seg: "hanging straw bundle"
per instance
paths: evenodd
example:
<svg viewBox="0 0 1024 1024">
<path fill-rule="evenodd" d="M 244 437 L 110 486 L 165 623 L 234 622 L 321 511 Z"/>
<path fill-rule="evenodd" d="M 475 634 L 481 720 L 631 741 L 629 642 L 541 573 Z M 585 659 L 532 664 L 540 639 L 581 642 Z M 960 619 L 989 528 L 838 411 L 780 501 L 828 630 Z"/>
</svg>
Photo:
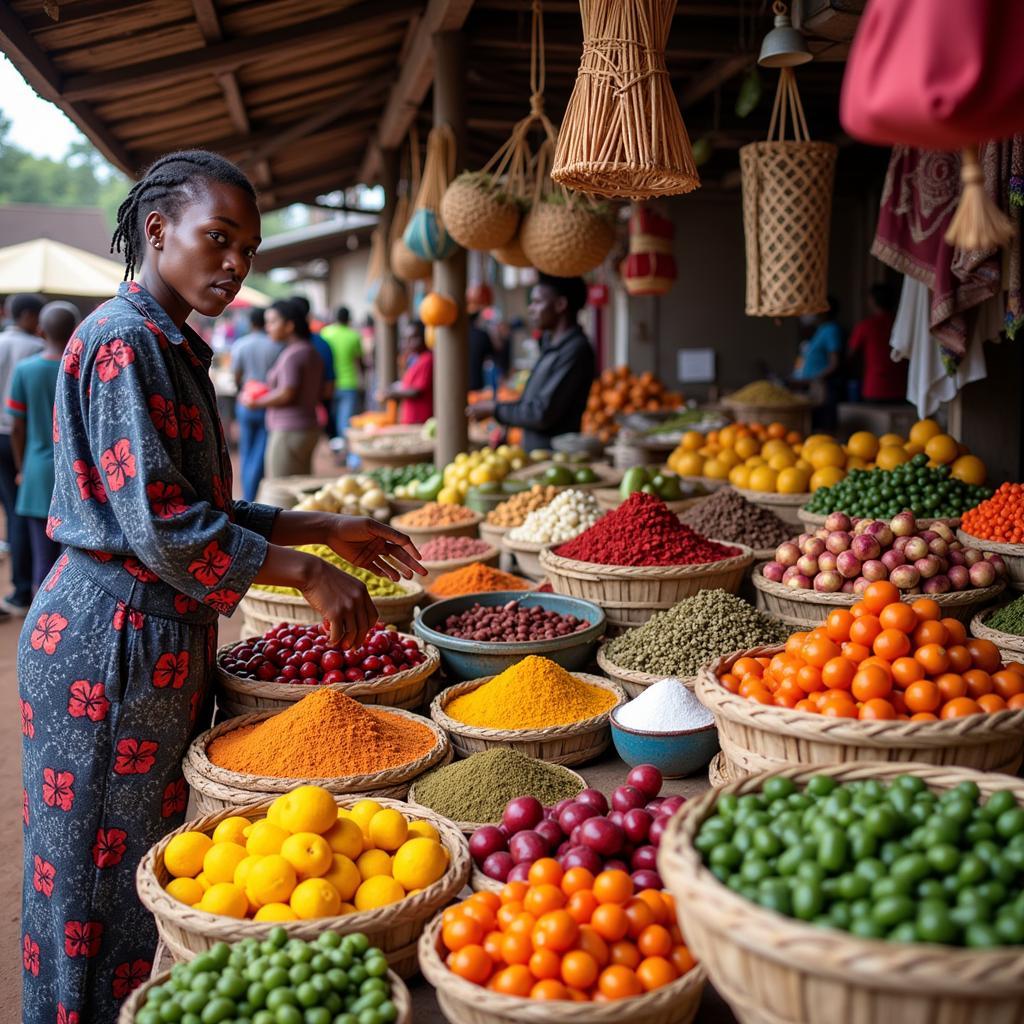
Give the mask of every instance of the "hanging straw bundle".
<svg viewBox="0 0 1024 1024">
<path fill-rule="evenodd" d="M 551 176 L 555 181 L 580 191 L 606 197 L 640 199 L 691 192 L 700 184 L 689 140 L 665 64 L 665 49 L 677 0 L 580 0 L 584 39 L 578 76 L 561 128 Z"/>
<path fill-rule="evenodd" d="M 428 137 L 426 158 L 421 185 L 415 201 L 415 208 L 403 237 L 407 246 L 418 258 L 435 261 L 445 259 L 453 253 L 458 244 L 446 229 L 440 210 L 442 198 L 454 175 L 456 148 L 454 135 L 449 125 L 443 124 L 432 129 Z"/>
<path fill-rule="evenodd" d="M 372 304 L 375 300 L 381 285 L 381 281 L 387 268 L 386 263 L 385 243 L 382 231 L 378 228 L 372 232 L 370 240 L 370 249 L 364 288 L 367 303 Z"/>
<path fill-rule="evenodd" d="M 409 132 L 409 147 L 403 158 L 404 169 L 401 175 L 401 191 L 397 201 L 389 236 L 391 268 L 397 277 L 407 283 L 432 280 L 433 268 L 431 261 L 422 259 L 415 255 L 404 242 L 404 233 L 408 225 L 411 213 L 411 198 L 418 194 L 420 187 L 420 152 L 417 128 L 414 123 Z"/>
<path fill-rule="evenodd" d="M 384 276 L 373 305 L 374 310 L 378 317 L 386 324 L 394 324 L 409 308 L 408 292 L 405 284 L 396 277 L 394 273 L 388 272 Z"/>
</svg>

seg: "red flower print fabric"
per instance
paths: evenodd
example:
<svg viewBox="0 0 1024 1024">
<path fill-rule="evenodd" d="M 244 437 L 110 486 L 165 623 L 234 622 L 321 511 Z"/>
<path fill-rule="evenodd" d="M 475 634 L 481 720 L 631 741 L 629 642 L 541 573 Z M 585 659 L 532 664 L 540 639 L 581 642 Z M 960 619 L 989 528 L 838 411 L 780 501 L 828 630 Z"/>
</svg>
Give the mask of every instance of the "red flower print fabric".
<svg viewBox="0 0 1024 1024">
<path fill-rule="evenodd" d="M 27 790 L 23 788 L 23 806 L 22 810 L 23 824 L 27 827 L 30 823 L 30 817 L 29 798 Z"/>
<path fill-rule="evenodd" d="M 40 951 L 39 944 L 33 940 L 29 934 L 25 933 L 23 940 L 23 967 L 26 972 L 36 977 L 39 975 L 40 965 Z"/>
<path fill-rule="evenodd" d="M 158 658 L 152 674 L 152 683 L 155 688 L 161 688 L 170 687 L 174 689 L 180 689 L 186 681 L 188 676 L 190 656 L 188 651 L 182 651 L 177 653 L 169 652 L 163 654 Z"/>
<path fill-rule="evenodd" d="M 76 921 L 72 920 L 65 923 L 65 941 L 64 946 L 66 955 L 71 958 L 80 957 L 91 958 L 96 956 L 99 952 L 103 931 L 103 924 L 98 921 Z"/>
<path fill-rule="evenodd" d="M 242 595 L 238 592 L 228 588 L 222 588 L 210 593 L 203 602 L 220 614 L 228 614 L 233 610 L 240 600 Z"/>
<path fill-rule="evenodd" d="M 58 1003 L 56 1024 L 80 1024 L 80 1014 L 76 1011 L 68 1010 L 62 1002 Z"/>
<path fill-rule="evenodd" d="M 188 792 L 186 782 L 183 777 L 179 777 L 168 784 L 165 788 L 163 794 L 161 816 L 167 818 L 184 813 L 186 809 Z"/>
<path fill-rule="evenodd" d="M 194 560 L 188 566 L 188 572 L 201 583 L 209 587 L 215 586 L 221 579 L 231 566 L 231 557 L 221 549 L 216 540 L 209 543 L 203 550 L 201 557 Z"/>
<path fill-rule="evenodd" d="M 84 348 L 84 344 L 81 338 L 76 336 L 71 338 L 65 349 L 63 360 L 63 365 L 65 373 L 71 377 L 76 379 L 80 378 L 81 359 Z"/>
<path fill-rule="evenodd" d="M 126 485 L 128 479 L 136 476 L 136 465 L 135 458 L 131 451 L 130 439 L 122 438 L 102 453 L 100 463 L 106 475 L 107 488 L 114 493 L 122 489 Z"/>
<path fill-rule="evenodd" d="M 117 744 L 114 771 L 120 775 L 140 775 L 148 773 L 154 765 L 159 744 L 153 741 L 133 739 L 121 739 Z"/>
<path fill-rule="evenodd" d="M 69 771 L 58 771 L 48 767 L 43 770 L 43 785 L 42 789 L 44 803 L 48 806 L 58 808 L 65 812 L 71 812 L 75 796 L 73 787 L 76 775 Z"/>
<path fill-rule="evenodd" d="M 95 500 L 101 503 L 106 503 L 108 499 L 98 468 L 82 460 L 76 460 L 73 465 L 79 493 L 82 501 Z"/>
<path fill-rule="evenodd" d="M 204 440 L 205 433 L 199 406 L 193 405 L 181 404 L 178 413 L 180 436 L 185 439 L 190 438 L 195 441 L 200 442 Z"/>
<path fill-rule="evenodd" d="M 130 557 L 124 560 L 123 566 L 126 572 L 133 576 L 141 583 L 152 583 L 159 580 L 159 576 L 145 566 L 136 558 Z"/>
<path fill-rule="evenodd" d="M 87 680 L 77 680 L 71 684 L 67 711 L 74 718 L 87 718 L 93 722 L 99 722 L 105 720 L 110 707 L 110 703 L 105 694 L 104 684 L 100 682 L 91 683 Z"/>
<path fill-rule="evenodd" d="M 199 607 L 199 603 L 194 599 L 184 594 L 176 593 L 173 600 L 174 607 L 178 614 L 185 615 L 196 611 Z"/>
<path fill-rule="evenodd" d="M 95 368 L 98 378 L 105 383 L 117 377 L 122 369 L 134 361 L 135 354 L 131 347 L 118 337 L 100 346 L 97 352 L 95 363 Z"/>
<path fill-rule="evenodd" d="M 33 649 L 37 651 L 41 649 L 47 655 L 53 655 L 62 637 L 62 632 L 68 625 L 68 620 L 58 613 L 41 613 L 36 625 L 31 634 L 30 642 Z"/>
<path fill-rule="evenodd" d="M 20 709 L 21 713 L 21 727 L 22 735 L 32 740 L 35 735 L 35 731 L 33 719 L 34 713 L 31 704 L 26 700 L 19 698 Z"/>
<path fill-rule="evenodd" d="M 48 898 L 52 897 L 56 873 L 55 866 L 38 855 L 33 856 L 33 889 Z"/>
<path fill-rule="evenodd" d="M 145 619 L 144 613 L 136 609 L 130 608 L 123 602 L 118 601 L 116 607 L 112 622 L 113 629 L 119 631 L 123 629 L 126 621 L 136 630 L 141 629 Z"/>
<path fill-rule="evenodd" d="M 121 963 L 115 968 L 112 985 L 112 989 L 115 999 L 122 1000 L 147 981 L 152 969 L 152 963 L 143 959 L 137 959 L 133 961 Z"/>
<path fill-rule="evenodd" d="M 105 869 L 117 866 L 123 858 L 127 849 L 126 842 L 127 832 L 118 828 L 99 829 L 97 831 L 95 843 L 92 848 L 92 857 L 97 868 Z"/>
<path fill-rule="evenodd" d="M 179 433 L 178 423 L 174 401 L 159 394 L 154 394 L 149 397 L 150 417 L 156 429 L 169 438 L 177 438 Z"/>
<path fill-rule="evenodd" d="M 188 510 L 189 506 L 183 499 L 182 491 L 179 485 L 157 481 L 147 485 L 146 492 L 150 507 L 154 515 L 161 519 L 171 518 Z"/>
</svg>

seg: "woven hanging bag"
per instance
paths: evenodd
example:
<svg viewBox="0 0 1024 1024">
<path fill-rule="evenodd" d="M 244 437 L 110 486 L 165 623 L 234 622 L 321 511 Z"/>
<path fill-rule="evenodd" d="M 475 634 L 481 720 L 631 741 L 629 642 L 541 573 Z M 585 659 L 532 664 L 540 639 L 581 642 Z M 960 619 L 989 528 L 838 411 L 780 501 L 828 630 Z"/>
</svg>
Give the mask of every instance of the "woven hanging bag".
<svg viewBox="0 0 1024 1024">
<path fill-rule="evenodd" d="M 409 309 L 409 299 L 406 285 L 396 277 L 394 273 L 388 272 L 382 280 L 373 306 L 374 310 L 382 321 L 387 324 L 394 324 Z"/>
<path fill-rule="evenodd" d="M 378 228 L 372 232 L 370 242 L 370 249 L 364 288 L 366 302 L 372 305 L 379 291 L 382 279 L 387 267 L 385 248 L 385 241 L 382 231 Z"/>
<path fill-rule="evenodd" d="M 828 309 L 827 290 L 829 233 L 837 147 L 829 143 L 811 141 L 792 69 L 782 68 L 767 141 L 749 144 L 740 150 L 747 272 L 746 285 L 746 313 L 751 316 L 786 317 L 822 312 Z M 795 140 L 785 140 L 787 121 L 791 119 Z"/>
<path fill-rule="evenodd" d="M 403 236 L 409 222 L 409 201 L 407 196 L 403 194 L 398 198 L 390 233 L 390 256 L 392 272 L 400 279 L 408 283 L 431 280 L 433 273 L 433 262 L 418 258 L 405 244 Z"/>
<path fill-rule="evenodd" d="M 449 125 L 443 124 L 431 130 L 427 144 L 427 152 L 422 181 L 410 220 L 403 237 L 406 244 L 413 254 L 423 260 L 440 261 L 453 254 L 458 244 L 446 229 L 440 210 L 442 198 L 454 175 L 456 148 L 454 135 Z"/>
</svg>

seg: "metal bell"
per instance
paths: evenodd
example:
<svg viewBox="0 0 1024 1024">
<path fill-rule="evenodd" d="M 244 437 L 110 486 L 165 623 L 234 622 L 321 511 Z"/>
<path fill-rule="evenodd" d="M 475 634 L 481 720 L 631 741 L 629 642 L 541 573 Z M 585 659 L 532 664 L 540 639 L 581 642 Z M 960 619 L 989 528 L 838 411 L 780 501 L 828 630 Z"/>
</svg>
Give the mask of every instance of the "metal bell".
<svg viewBox="0 0 1024 1024">
<path fill-rule="evenodd" d="M 784 4 L 776 2 L 773 6 L 775 13 L 774 26 L 764 38 L 757 63 L 761 66 L 776 68 L 797 66 L 811 61 L 813 57 L 807 47 L 802 33 L 793 27 L 788 10 Z"/>
</svg>

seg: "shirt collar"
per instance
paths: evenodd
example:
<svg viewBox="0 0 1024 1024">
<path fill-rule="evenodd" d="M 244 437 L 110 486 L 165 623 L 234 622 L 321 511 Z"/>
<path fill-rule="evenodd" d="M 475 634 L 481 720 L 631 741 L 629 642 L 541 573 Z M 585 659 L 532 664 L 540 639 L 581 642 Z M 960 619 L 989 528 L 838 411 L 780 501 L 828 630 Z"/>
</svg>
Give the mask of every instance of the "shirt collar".
<svg viewBox="0 0 1024 1024">
<path fill-rule="evenodd" d="M 125 281 L 119 285 L 117 294 L 134 306 L 137 310 L 157 327 L 170 343 L 178 346 L 187 341 L 189 347 L 196 356 L 208 366 L 212 363 L 213 352 L 193 328 L 186 323 L 183 330 L 179 329 L 156 299 L 136 281 Z"/>
</svg>

